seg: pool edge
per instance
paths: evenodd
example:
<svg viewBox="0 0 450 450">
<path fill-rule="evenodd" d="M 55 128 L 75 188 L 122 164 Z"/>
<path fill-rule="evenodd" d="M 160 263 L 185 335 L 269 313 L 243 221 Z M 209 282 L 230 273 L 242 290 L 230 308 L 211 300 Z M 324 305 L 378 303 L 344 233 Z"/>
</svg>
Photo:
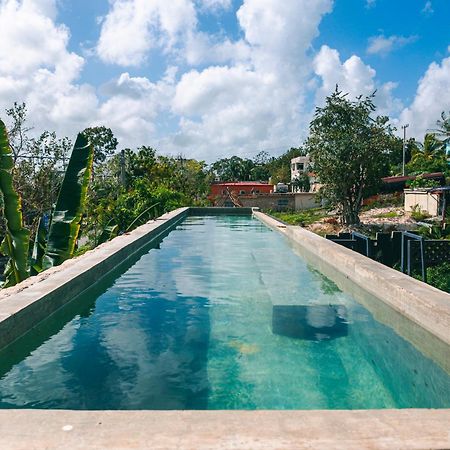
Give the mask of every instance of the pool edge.
<svg viewBox="0 0 450 450">
<path fill-rule="evenodd" d="M 22 410 L 0 411 L 0 447 L 12 450 L 28 448 L 59 448 L 82 449 L 88 448 L 191 449 L 234 449 L 238 448 L 259 449 L 327 448 L 351 450 L 380 448 L 387 449 L 437 449 L 450 448 L 450 410 L 431 410 L 406 409 L 402 410 L 375 410 L 333 411 L 321 410 L 299 411 L 112 411 Z"/>
<path fill-rule="evenodd" d="M 46 319 L 116 268 L 134 256 L 141 249 L 187 217 L 190 208 L 179 208 L 139 227 L 131 232 L 117 237 L 76 258 L 66 261 L 62 265 L 52 268 L 13 287 L 0 291 L 0 349 L 6 348 L 41 322 Z"/>
<path fill-rule="evenodd" d="M 360 289 L 375 297 L 389 307 L 433 336 L 437 345 L 429 345 L 419 339 L 415 339 L 410 336 L 403 336 L 425 354 L 440 364 L 450 374 L 450 295 L 422 282 L 381 264 L 360 254 L 321 237 L 301 227 L 287 225 L 266 214 L 255 211 L 254 216 L 267 226 L 281 233 L 293 243 L 301 248 L 304 257 L 306 252 L 314 256 L 314 265 L 318 265 L 321 271 L 345 291 L 349 291 L 341 284 L 346 279 L 357 285 Z"/>
</svg>

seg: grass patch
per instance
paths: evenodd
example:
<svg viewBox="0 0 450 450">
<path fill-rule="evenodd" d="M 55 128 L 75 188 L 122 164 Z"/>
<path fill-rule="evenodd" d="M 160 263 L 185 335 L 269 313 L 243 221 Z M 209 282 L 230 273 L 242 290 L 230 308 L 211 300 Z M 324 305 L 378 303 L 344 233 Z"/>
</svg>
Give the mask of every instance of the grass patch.
<svg viewBox="0 0 450 450">
<path fill-rule="evenodd" d="M 398 217 L 398 215 L 396 211 L 391 211 L 389 212 L 388 212 L 380 214 L 373 216 L 376 218 L 393 218 Z"/>
<path fill-rule="evenodd" d="M 318 221 L 327 215 L 325 210 L 321 209 L 310 209 L 306 210 L 291 212 L 282 212 L 268 211 L 269 214 L 289 224 L 294 225 L 306 226 Z"/>
</svg>

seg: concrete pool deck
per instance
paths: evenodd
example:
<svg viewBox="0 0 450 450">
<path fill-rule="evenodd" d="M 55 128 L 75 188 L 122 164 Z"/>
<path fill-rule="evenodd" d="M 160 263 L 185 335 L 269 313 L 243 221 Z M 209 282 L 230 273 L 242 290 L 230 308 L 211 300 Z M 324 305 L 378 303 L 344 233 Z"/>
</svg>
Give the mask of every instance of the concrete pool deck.
<svg viewBox="0 0 450 450">
<path fill-rule="evenodd" d="M 410 410 L 323 411 L 93 411 L 77 412 L 73 411 L 25 410 L 0 411 L 0 448 L 9 450 L 54 449 L 175 449 L 190 450 L 249 449 L 253 450 L 274 449 L 336 449 L 349 450 L 372 449 L 450 449 L 450 410 Z"/>
<path fill-rule="evenodd" d="M 56 448 L 93 448 L 128 449 L 137 448 L 224 449 L 239 448 L 262 449 L 322 448 L 353 449 L 379 448 L 438 449 L 450 448 L 450 410 L 404 409 L 400 410 L 328 411 L 75 411 L 53 410 L 0 410 L 0 448 L 11 449 Z M 418 325 L 418 334 L 406 337 L 424 353 L 450 371 L 450 295 L 417 281 L 298 227 L 287 226 L 264 214 L 254 211 L 255 217 L 285 235 L 300 253 L 314 259 L 314 263 L 339 286 L 347 280 L 353 282 L 342 289 L 363 289 L 381 298 L 385 308 L 376 310 L 376 316 L 402 334 L 406 333 L 401 320 L 392 321 L 393 316 L 405 317 Z M 125 262 L 189 215 L 196 214 L 227 214 L 230 209 L 196 209 L 182 208 L 165 215 L 82 256 L 0 293 L 0 348 L 7 346 L 107 274 Z M 235 209 L 234 214 L 251 214 L 251 210 Z"/>
</svg>

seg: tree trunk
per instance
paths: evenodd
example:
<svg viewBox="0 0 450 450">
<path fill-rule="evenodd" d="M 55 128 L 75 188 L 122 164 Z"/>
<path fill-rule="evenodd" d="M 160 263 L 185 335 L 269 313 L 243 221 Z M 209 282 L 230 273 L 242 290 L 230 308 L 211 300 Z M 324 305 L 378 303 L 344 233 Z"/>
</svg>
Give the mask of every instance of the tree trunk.
<svg viewBox="0 0 450 450">
<path fill-rule="evenodd" d="M 342 218 L 341 218 L 343 225 L 356 225 L 360 224 L 359 213 L 359 208 L 353 207 L 350 205 L 343 205 L 342 214 Z"/>
</svg>

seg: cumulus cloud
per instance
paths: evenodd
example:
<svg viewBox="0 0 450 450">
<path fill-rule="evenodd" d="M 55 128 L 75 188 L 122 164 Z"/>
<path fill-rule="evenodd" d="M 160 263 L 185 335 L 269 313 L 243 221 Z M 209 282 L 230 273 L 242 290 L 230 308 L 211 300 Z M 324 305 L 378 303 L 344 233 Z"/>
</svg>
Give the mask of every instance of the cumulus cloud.
<svg viewBox="0 0 450 450">
<path fill-rule="evenodd" d="M 397 114 L 401 109 L 402 105 L 400 101 L 393 96 L 393 91 L 397 85 L 392 82 L 385 83 L 380 85 L 376 81 L 376 71 L 370 66 L 365 64 L 360 57 L 353 55 L 342 63 L 338 51 L 329 47 L 324 45 L 316 56 L 313 63 L 314 71 L 321 81 L 321 86 L 316 92 L 316 105 L 323 104 L 325 97 L 331 93 L 337 84 L 341 91 L 349 93 L 351 98 L 361 95 L 369 95 L 377 90 L 375 102 L 378 108 L 377 114 L 388 115 Z"/>
<path fill-rule="evenodd" d="M 246 154 L 265 148 L 281 148 L 298 144 L 306 127 L 303 114 L 305 89 L 307 83 L 309 59 L 308 54 L 312 40 L 318 35 L 318 27 L 324 14 L 331 11 L 332 0 L 321 0 L 314 2 L 294 0 L 279 1 L 275 0 L 245 0 L 237 13 L 237 17 L 244 35 L 244 40 L 231 45 L 241 45 L 241 57 L 232 64 L 210 67 L 200 71 L 194 70 L 183 75 L 177 87 L 173 103 L 173 112 L 180 116 L 179 131 L 171 142 L 176 146 L 191 147 L 200 155 L 209 159 L 215 158 L 212 152 Z"/>
<path fill-rule="evenodd" d="M 2 43 L 0 47 L 0 109 L 9 108 L 14 101 L 26 101 L 33 123 L 37 129 L 54 129 L 69 136 L 75 129 L 83 127 L 91 114 L 95 113 L 97 99 L 93 88 L 87 85 L 80 85 L 76 83 L 85 62 L 83 58 L 67 49 L 70 33 L 65 25 L 58 25 L 53 21 L 56 14 L 56 2 L 49 0 L 2 0 L 0 4 L 0 28 L 2 32 Z"/>
<path fill-rule="evenodd" d="M 174 46 L 180 39 L 184 39 L 196 26 L 197 20 L 194 6 L 191 0 L 155 0 L 151 1 L 143 0 L 112 0 L 112 7 L 102 24 L 100 37 L 97 47 L 97 53 L 104 62 L 117 64 L 123 66 L 138 66 L 144 62 L 150 50 L 156 48 L 167 50 Z"/>
<path fill-rule="evenodd" d="M 157 83 L 153 83 L 145 77 L 133 77 L 127 72 L 123 73 L 117 78 L 106 84 L 102 88 L 102 93 L 109 98 L 100 106 L 97 120 L 98 124 L 105 124 L 113 130 L 120 142 L 128 146 L 136 147 L 150 142 L 154 137 L 156 132 L 155 125 L 159 113 L 163 110 L 168 110 L 175 91 L 175 82 L 176 68 L 171 67 L 166 72 L 165 76 Z"/>
<path fill-rule="evenodd" d="M 407 45 L 415 42 L 419 39 L 417 35 L 407 36 L 409 37 L 402 36 L 398 36 L 394 35 L 387 37 L 383 35 L 375 36 L 369 38 L 369 44 L 367 50 L 367 54 L 373 54 L 386 55 Z"/>
<path fill-rule="evenodd" d="M 441 63 L 433 62 L 428 68 L 424 76 L 420 79 L 414 100 L 410 106 L 402 111 L 400 118 L 400 123 L 409 123 L 412 135 L 422 140 L 427 130 L 435 127 L 436 122 L 440 117 L 441 111 L 449 111 L 450 99 L 450 57 L 442 59 Z"/>
</svg>

